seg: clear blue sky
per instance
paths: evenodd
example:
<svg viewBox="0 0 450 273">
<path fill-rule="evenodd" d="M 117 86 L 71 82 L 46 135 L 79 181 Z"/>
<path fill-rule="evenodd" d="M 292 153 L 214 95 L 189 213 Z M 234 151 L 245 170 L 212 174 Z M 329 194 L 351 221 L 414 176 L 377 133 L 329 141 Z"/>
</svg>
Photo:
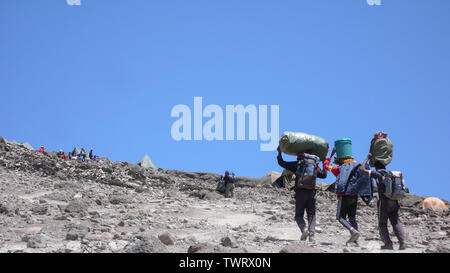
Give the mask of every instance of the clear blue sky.
<svg viewBox="0 0 450 273">
<path fill-rule="evenodd" d="M 20 0 L 1 0 L 0 5 L 0 69 L 1 115 L 0 134 L 9 140 L 26 141 L 36 148 L 43 144 L 49 150 L 72 150 L 73 146 L 92 148 L 100 155 L 119 161 L 137 162 L 144 154 L 149 154 L 156 165 L 161 168 L 221 173 L 228 168 L 238 175 L 260 177 L 272 170 L 281 171 L 275 160 L 276 152 L 260 152 L 260 141 L 174 141 L 169 132 L 175 119 L 170 116 L 172 106 L 185 103 L 193 109 L 193 96 L 203 96 L 203 105 L 218 104 L 224 109 L 227 104 L 280 105 L 280 131 L 302 131 L 321 136 L 333 143 L 337 138 L 348 137 L 353 139 L 354 157 L 362 161 L 366 155 L 374 132 L 380 130 L 387 131 L 395 145 L 394 159 L 389 169 L 403 171 L 407 183 L 413 193 L 450 199 L 450 185 L 447 172 L 450 132 L 449 124 L 450 62 L 450 0 L 382 0 L 382 6 L 368 6 L 365 0 L 342 1 L 256 0 L 166 0 L 162 1 L 136 0 L 81 0 L 81 6 L 68 6 L 65 0 L 42 1 Z M 331 173 L 325 182 L 334 182 Z"/>
</svg>

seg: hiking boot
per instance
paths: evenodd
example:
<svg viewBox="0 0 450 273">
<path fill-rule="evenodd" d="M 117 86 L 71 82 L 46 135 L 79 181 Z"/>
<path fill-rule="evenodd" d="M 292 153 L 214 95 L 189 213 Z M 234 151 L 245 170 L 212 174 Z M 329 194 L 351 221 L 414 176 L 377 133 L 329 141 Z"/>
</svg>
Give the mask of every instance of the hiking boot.
<svg viewBox="0 0 450 273">
<path fill-rule="evenodd" d="M 386 245 L 381 246 L 381 250 L 393 250 L 393 246 L 388 244 Z"/>
<path fill-rule="evenodd" d="M 405 243 L 400 243 L 399 250 L 405 250 L 407 248 L 407 244 Z"/>
<path fill-rule="evenodd" d="M 349 239 L 346 244 L 352 243 L 356 241 L 357 241 L 360 236 L 360 234 L 357 230 L 356 231 L 353 227 L 350 232 L 351 232 L 351 235 Z"/>
<path fill-rule="evenodd" d="M 303 231 L 302 229 L 302 234 L 300 239 L 303 241 L 305 241 L 307 238 L 309 234 L 308 230 L 304 229 Z"/>
<path fill-rule="evenodd" d="M 313 244 L 315 244 L 316 243 L 314 235 L 309 235 L 309 242 Z"/>
</svg>

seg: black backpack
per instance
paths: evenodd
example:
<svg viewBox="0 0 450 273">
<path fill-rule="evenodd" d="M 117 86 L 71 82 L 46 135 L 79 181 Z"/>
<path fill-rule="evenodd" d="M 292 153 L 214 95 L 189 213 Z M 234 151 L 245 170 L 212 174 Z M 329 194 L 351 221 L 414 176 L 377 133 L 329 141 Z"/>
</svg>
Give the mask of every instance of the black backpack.
<svg viewBox="0 0 450 273">
<path fill-rule="evenodd" d="M 316 180 L 317 174 L 317 167 L 320 161 L 319 157 L 315 156 L 316 155 L 303 154 L 300 158 L 297 163 L 296 178 L 296 183 L 294 188 L 295 190 L 300 189 L 315 189 Z"/>
<path fill-rule="evenodd" d="M 383 188 L 379 189 L 379 191 L 381 190 L 384 195 L 385 196 L 389 199 L 394 200 L 400 200 L 404 198 L 406 194 L 406 189 L 404 185 L 404 181 L 402 173 L 399 171 L 390 171 L 388 172 L 383 172 L 383 177 L 381 183 L 381 187 Z"/>
</svg>

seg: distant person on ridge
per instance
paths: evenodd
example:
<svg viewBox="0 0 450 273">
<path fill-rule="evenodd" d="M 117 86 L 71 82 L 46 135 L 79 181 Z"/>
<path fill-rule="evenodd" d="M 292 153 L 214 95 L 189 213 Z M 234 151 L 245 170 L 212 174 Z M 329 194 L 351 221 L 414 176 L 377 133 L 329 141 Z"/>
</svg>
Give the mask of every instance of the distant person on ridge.
<svg viewBox="0 0 450 273">
<path fill-rule="evenodd" d="M 58 154 L 57 152 L 57 157 L 62 158 L 60 159 L 65 159 L 65 155 L 63 151 L 61 150 L 59 150 Z"/>
<path fill-rule="evenodd" d="M 80 154 L 82 157 L 82 161 L 85 161 L 87 156 L 87 152 L 85 150 L 83 146 L 81 149 L 81 153 Z"/>
<path fill-rule="evenodd" d="M 295 186 L 290 189 L 295 191 L 296 204 L 295 213 L 295 219 L 302 233 L 300 240 L 305 240 L 309 237 L 309 242 L 314 242 L 316 218 L 316 191 L 315 186 L 310 187 L 306 185 L 314 185 L 317 177 L 324 179 L 327 177 L 327 171 L 323 169 L 322 171 L 318 166 L 320 159 L 316 156 L 309 154 L 308 151 L 297 154 L 297 161 L 287 162 L 283 160 L 280 147 L 277 148 L 278 153 L 277 160 L 279 165 L 284 168 L 295 174 Z M 304 219 L 304 213 L 306 209 L 308 224 L 307 229 Z"/>
<path fill-rule="evenodd" d="M 41 152 L 45 152 L 45 150 L 44 146 L 41 146 L 39 150 Z"/>
<path fill-rule="evenodd" d="M 383 181 L 388 175 L 386 168 L 381 162 L 377 161 L 375 163 L 376 172 L 361 167 L 361 171 L 369 175 L 371 179 L 376 179 L 378 188 L 378 194 L 379 196 L 377 204 L 378 218 L 378 223 L 381 240 L 382 240 L 384 244 L 381 248 L 383 250 L 393 250 L 393 244 L 390 238 L 387 223 L 389 219 L 399 243 L 399 250 L 405 250 L 407 246 L 405 242 L 406 238 L 402 224 L 399 218 L 399 211 L 400 205 L 398 200 L 391 200 L 383 194 L 385 191 L 385 187 Z M 372 154 L 369 153 L 362 166 L 363 166 L 372 158 Z"/>
<path fill-rule="evenodd" d="M 234 196 L 234 184 L 235 180 L 234 179 L 234 173 L 232 176 L 229 171 L 225 171 L 225 174 L 223 178 L 224 182 L 225 192 L 225 197 L 228 198 L 233 198 Z"/>
</svg>

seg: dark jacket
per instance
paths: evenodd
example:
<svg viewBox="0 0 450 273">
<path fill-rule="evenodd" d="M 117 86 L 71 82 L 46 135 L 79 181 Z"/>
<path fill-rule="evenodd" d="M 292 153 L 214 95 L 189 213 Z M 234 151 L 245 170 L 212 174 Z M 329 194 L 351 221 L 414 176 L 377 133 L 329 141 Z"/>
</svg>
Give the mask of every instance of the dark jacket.
<svg viewBox="0 0 450 273">
<path fill-rule="evenodd" d="M 233 177 L 229 174 L 230 175 L 225 175 L 223 178 L 225 186 L 226 185 L 229 183 L 233 183 L 235 182 Z"/>
</svg>

